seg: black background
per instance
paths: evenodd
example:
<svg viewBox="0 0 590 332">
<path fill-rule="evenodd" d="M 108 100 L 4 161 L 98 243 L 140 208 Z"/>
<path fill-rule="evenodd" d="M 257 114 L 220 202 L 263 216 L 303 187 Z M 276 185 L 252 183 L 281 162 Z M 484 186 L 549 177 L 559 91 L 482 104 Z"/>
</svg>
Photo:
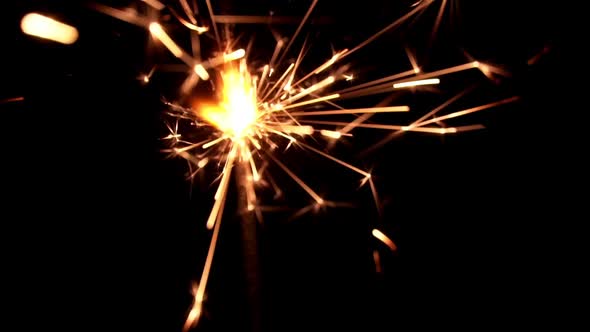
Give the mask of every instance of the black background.
<svg viewBox="0 0 590 332">
<path fill-rule="evenodd" d="M 355 191 L 356 175 L 300 151 L 280 156 L 328 198 L 356 202 L 357 208 L 332 209 L 288 222 L 283 214 L 267 215 L 258 235 L 260 271 L 256 276 L 261 302 L 257 309 L 264 331 L 357 329 L 361 330 L 440 327 L 468 328 L 542 325 L 559 320 L 555 297 L 562 292 L 551 276 L 560 274 L 563 256 L 553 244 L 561 237 L 556 196 L 564 180 L 549 161 L 559 154 L 552 120 L 563 116 L 554 82 L 560 77 L 559 7 L 526 1 L 457 1 L 461 14 L 450 19 L 447 12 L 436 40 L 428 45 L 436 6 L 411 26 L 386 34 L 348 59 L 361 81 L 410 69 L 402 47 L 415 49 L 419 63 L 432 70 L 466 62 L 462 49 L 481 60 L 505 65 L 514 75 L 495 84 L 470 73 L 460 73 L 440 87 L 442 94 L 415 93 L 400 100 L 417 107 L 409 122 L 474 82 L 482 82 L 478 91 L 451 110 L 459 110 L 519 94 L 521 101 L 472 116 L 465 123 L 485 123 L 487 130 L 444 137 L 408 133 L 364 159 L 355 154 L 385 133 L 372 131 L 360 132 L 345 149 L 337 148 L 334 153 L 372 170 L 385 208 L 379 218 L 366 189 Z M 2 258 L 9 312 L 18 330 L 68 328 L 143 331 L 180 331 L 190 302 L 190 283 L 199 277 L 210 236 L 204 227 L 212 195 L 208 177 L 193 192 L 184 177 L 185 163 L 163 158 L 161 137 L 165 135 L 162 95 L 174 94 L 183 75 L 156 74 L 152 83 L 144 86 L 136 77 L 158 61 L 175 63 L 165 52 L 154 50 L 145 31 L 88 9 L 85 3 L 22 1 L 3 12 L 1 99 L 23 96 L 25 101 L 0 104 L 2 161 Z M 207 294 L 206 312 L 198 331 L 250 330 L 252 317 L 246 293 L 239 218 L 228 208 Z M 410 1 L 366 1 L 348 4 L 320 1 L 313 18 L 328 17 L 331 24 L 312 23 L 304 29 L 316 44 L 306 66 L 320 65 L 334 49 L 351 48 L 409 9 Z M 45 12 L 79 28 L 80 40 L 72 46 L 62 46 L 21 35 L 18 22 L 29 11 Z M 309 1 L 256 1 L 246 5 L 232 0 L 213 5 L 219 13 L 303 15 Z M 233 29 L 256 35 L 260 61 L 273 49 L 267 26 L 237 26 Z M 371 228 L 378 227 L 393 238 L 400 249 L 395 254 L 370 236 Z M 294 192 L 286 204 L 302 208 L 307 201 L 294 184 L 279 176 L 285 189 Z M 383 272 L 377 275 L 371 258 L 374 248 L 381 253 Z M 549 51 L 532 67 L 526 61 L 545 48 Z M 294 24 L 275 27 L 284 37 L 293 34 Z M 355 102 L 376 104 L 383 95 Z M 301 45 L 301 36 L 290 52 L 293 57 Z M 207 6 L 199 2 L 203 15 Z"/>
</svg>

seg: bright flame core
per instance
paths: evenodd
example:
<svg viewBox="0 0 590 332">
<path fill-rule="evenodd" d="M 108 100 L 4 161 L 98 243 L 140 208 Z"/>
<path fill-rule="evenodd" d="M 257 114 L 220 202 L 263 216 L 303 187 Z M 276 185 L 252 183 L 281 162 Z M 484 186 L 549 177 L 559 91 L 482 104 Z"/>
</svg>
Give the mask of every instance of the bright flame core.
<svg viewBox="0 0 590 332">
<path fill-rule="evenodd" d="M 200 114 L 205 120 L 220 130 L 234 141 L 238 141 L 252 134 L 252 128 L 258 118 L 257 99 L 256 90 L 253 85 L 251 77 L 247 70 L 244 62 L 241 62 L 239 70 L 229 64 L 225 70 L 221 72 L 221 99 L 219 105 L 204 105 L 201 107 Z"/>
</svg>

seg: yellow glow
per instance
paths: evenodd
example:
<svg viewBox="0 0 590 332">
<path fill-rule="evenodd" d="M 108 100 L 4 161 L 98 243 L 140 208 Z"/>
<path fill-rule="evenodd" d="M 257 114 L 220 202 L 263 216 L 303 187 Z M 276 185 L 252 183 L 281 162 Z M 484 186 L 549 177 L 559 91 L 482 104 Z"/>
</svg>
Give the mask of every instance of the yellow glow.
<svg viewBox="0 0 590 332">
<path fill-rule="evenodd" d="M 219 105 L 202 105 L 200 115 L 208 122 L 216 127 L 233 140 L 239 140 L 251 134 L 251 129 L 258 117 L 258 111 L 256 105 L 256 91 L 254 87 L 249 73 L 245 71 L 239 71 L 230 65 L 221 74 L 222 81 L 221 98 Z"/>
<path fill-rule="evenodd" d="M 64 44 L 73 44 L 78 38 L 78 32 L 76 28 L 39 14 L 35 13 L 26 14 L 21 21 L 21 28 L 23 33 L 34 36 L 55 41 Z"/>
</svg>

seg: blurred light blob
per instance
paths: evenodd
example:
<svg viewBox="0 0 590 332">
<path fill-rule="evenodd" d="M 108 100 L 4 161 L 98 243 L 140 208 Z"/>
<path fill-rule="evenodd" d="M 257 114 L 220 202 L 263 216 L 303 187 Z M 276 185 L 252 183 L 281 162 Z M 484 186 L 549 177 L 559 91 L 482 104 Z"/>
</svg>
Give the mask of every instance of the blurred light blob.
<svg viewBox="0 0 590 332">
<path fill-rule="evenodd" d="M 50 40 L 64 44 L 73 44 L 78 38 L 78 32 L 76 28 L 37 13 L 30 13 L 25 15 L 21 21 L 21 28 L 23 33 L 41 38 Z"/>
</svg>

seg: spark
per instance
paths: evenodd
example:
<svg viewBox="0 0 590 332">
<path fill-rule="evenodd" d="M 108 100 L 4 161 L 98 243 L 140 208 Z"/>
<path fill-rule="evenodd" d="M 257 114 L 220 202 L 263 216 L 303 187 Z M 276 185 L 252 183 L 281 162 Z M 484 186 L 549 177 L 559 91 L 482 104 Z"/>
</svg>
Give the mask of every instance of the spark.
<svg viewBox="0 0 590 332">
<path fill-rule="evenodd" d="M 149 72 L 149 73 L 141 75 L 137 78 L 139 79 L 144 83 L 146 84 L 150 82 L 150 80 L 154 73 L 156 69 L 155 65 Z"/>
<path fill-rule="evenodd" d="M 189 29 L 196 32 L 200 34 L 204 33 L 208 31 L 208 28 L 199 26 L 196 25 L 196 23 L 192 23 L 181 17 L 176 11 L 171 8 L 169 8 L 171 12 L 179 22 Z M 190 21 L 194 20 L 194 15 L 193 17 L 192 15 L 188 17 L 192 20 Z"/>
<path fill-rule="evenodd" d="M 302 143 L 299 143 L 303 146 L 312 151 L 340 164 L 343 166 L 348 168 L 360 174 L 365 176 L 366 178 L 370 178 L 371 174 L 358 168 L 347 163 L 328 154 L 310 146 L 306 144 Z"/>
<path fill-rule="evenodd" d="M 37 13 L 29 13 L 24 16 L 21 21 L 21 29 L 25 34 L 53 41 L 64 44 L 73 44 L 78 38 L 78 30 L 74 27 Z"/>
<path fill-rule="evenodd" d="M 336 131 L 321 129 L 323 130 L 320 130 L 321 135 L 330 138 L 335 139 L 339 139 L 342 135 L 342 133 L 338 131 Z"/>
<path fill-rule="evenodd" d="M 203 66 L 202 64 L 198 64 L 194 66 L 194 70 L 197 75 L 202 79 L 204 80 L 208 80 L 210 76 Z"/>
<path fill-rule="evenodd" d="M 382 268 L 380 255 L 378 250 L 373 250 L 373 257 L 375 265 L 375 269 L 378 274 L 382 272 Z"/>
<path fill-rule="evenodd" d="M 485 128 L 481 125 L 472 125 L 456 127 L 439 128 L 437 127 L 423 127 L 416 125 L 403 126 L 401 125 L 372 124 L 371 124 L 357 124 L 353 127 L 358 128 L 380 129 L 385 130 L 394 130 L 409 131 L 429 133 L 439 134 L 454 133 L 464 131 L 476 130 Z M 348 122 L 334 121 L 326 121 L 320 120 L 316 121 L 306 120 L 301 120 L 302 123 L 307 123 L 325 125 L 332 125 L 343 126 L 349 124 Z M 489 107 L 498 106 L 496 105 L 489 106 Z"/>
<path fill-rule="evenodd" d="M 318 0 L 313 0 L 313 1 L 304 17 L 301 21 L 298 27 L 293 36 L 290 40 L 289 44 L 286 46 L 281 57 L 278 62 L 281 63 L 290 48 L 303 27 L 317 4 Z"/>
<path fill-rule="evenodd" d="M 1 100 L 0 99 L 0 104 L 10 103 L 24 101 L 25 99 L 24 97 L 20 96 L 18 97 L 14 97 Z"/>
<path fill-rule="evenodd" d="M 225 201 L 223 201 L 219 209 L 218 219 L 213 232 L 210 243 L 200 280 L 194 295 L 194 301 L 186 320 L 183 329 L 185 332 L 189 330 L 199 319 L 201 317 L 203 301 L 204 299 L 206 286 L 208 281 L 212 264 L 219 233 L 223 208 Z"/>
<path fill-rule="evenodd" d="M 289 169 L 286 165 L 281 162 L 274 156 L 269 154 L 269 157 L 281 168 L 306 192 L 318 203 L 316 204 L 322 205 L 325 203 L 323 199 L 312 189 L 302 180 Z"/>
<path fill-rule="evenodd" d="M 434 24 L 430 41 L 432 42 L 436 35 L 440 26 L 446 5 L 447 0 L 442 0 L 440 6 L 439 11 L 437 15 L 436 20 Z"/>
<path fill-rule="evenodd" d="M 180 58 L 185 54 L 182 50 L 170 37 L 164 30 L 160 24 L 156 22 L 152 22 L 149 26 L 149 29 L 153 36 L 163 43 L 166 47 L 172 54 L 178 58 Z"/>
<path fill-rule="evenodd" d="M 412 79 L 408 79 L 400 80 L 399 83 L 406 82 L 414 80 L 423 80 L 434 77 L 439 76 L 455 73 L 462 71 L 479 67 L 480 63 L 476 61 L 471 62 L 443 69 L 432 72 L 426 73 L 416 76 Z"/>
<path fill-rule="evenodd" d="M 322 89 L 331 84 L 335 82 L 335 78 L 333 76 L 329 76 L 329 77 L 316 84 L 315 84 L 308 88 L 303 90 L 298 94 L 294 96 L 287 99 L 286 103 L 290 103 L 294 101 L 298 100 L 314 92 Z"/>
<path fill-rule="evenodd" d="M 401 78 L 409 76 L 417 73 L 416 70 L 409 70 L 401 73 L 396 74 L 392 75 L 372 81 L 350 87 L 339 91 L 340 94 L 351 91 L 358 90 L 362 88 L 365 88 L 370 86 L 395 80 Z"/>
<path fill-rule="evenodd" d="M 437 78 L 433 79 L 427 79 L 412 81 L 400 83 L 393 84 L 393 88 L 396 89 L 402 88 L 413 87 L 424 85 L 430 85 L 439 84 L 441 81 Z"/>
<path fill-rule="evenodd" d="M 180 0 L 181 5 L 186 15 L 194 26 L 195 25 L 197 24 L 197 21 L 192 12 L 192 10 L 186 0 Z"/>
<path fill-rule="evenodd" d="M 551 46 L 550 45 L 546 45 L 543 49 L 528 60 L 527 63 L 530 67 L 531 66 L 535 64 L 544 56 L 550 52 L 551 48 Z"/>
<path fill-rule="evenodd" d="M 332 58 L 325 63 L 320 66 L 313 72 L 315 75 L 319 74 L 331 66 L 344 54 L 349 50 L 347 49 L 345 49 L 332 56 Z"/>
<path fill-rule="evenodd" d="M 268 74 L 270 66 L 268 64 L 263 67 L 263 71 L 261 75 L 260 81 L 258 84 L 257 91 L 260 92 L 260 89 L 264 84 Z"/>
<path fill-rule="evenodd" d="M 361 43 L 351 50 L 343 55 L 341 58 L 343 58 L 359 50 L 372 42 L 382 35 L 398 27 L 403 23 L 415 15 L 421 12 L 432 3 L 435 1 L 433 0 L 426 0 L 419 4 L 411 11 L 406 14 L 397 20 L 393 22 Z"/>
<path fill-rule="evenodd" d="M 357 109 L 335 110 L 317 111 L 307 112 L 303 111 L 299 112 L 292 112 L 291 115 L 296 116 L 309 116 L 320 115 L 324 116 L 329 115 L 354 114 L 369 113 L 380 113 L 403 112 L 409 112 L 409 106 L 391 106 L 389 107 L 381 107 L 365 108 Z"/>
<path fill-rule="evenodd" d="M 479 68 L 481 64 L 477 61 L 471 62 L 431 72 L 425 73 L 409 78 L 401 79 L 392 83 L 395 84 L 408 83 L 408 82 L 425 80 L 434 77 L 456 73 L 467 70 Z M 386 92 L 391 91 L 392 88 L 391 83 L 384 83 L 380 84 L 371 84 L 361 89 L 355 89 L 352 91 L 342 95 L 342 98 L 354 98 Z M 415 70 L 404 72 L 410 75 L 415 74 Z"/>
<path fill-rule="evenodd" d="M 217 26 L 215 23 L 216 20 L 215 19 L 216 16 L 214 15 L 210 0 L 206 0 L 207 7 L 210 15 L 210 17 L 213 23 L 212 25 L 213 25 L 215 36 L 215 40 L 216 40 L 219 47 L 221 48 L 221 41 L 218 30 Z"/>
<path fill-rule="evenodd" d="M 418 65 L 415 55 L 407 48 L 405 50 L 409 60 L 412 66 L 414 73 L 418 74 L 420 72 L 420 68 Z"/>
<path fill-rule="evenodd" d="M 393 251 L 397 251 L 397 247 L 393 241 L 387 236 L 384 233 L 377 229 L 373 229 L 372 231 L 372 235 L 376 238 L 378 239 L 386 245 Z"/>
<path fill-rule="evenodd" d="M 143 28 L 148 28 L 152 22 L 149 18 L 145 17 L 139 16 L 136 11 L 130 10 L 123 10 L 96 3 L 90 3 L 89 6 L 94 9 L 100 12 L 123 21 Z"/>
<path fill-rule="evenodd" d="M 434 123 L 445 120 L 458 117 L 477 112 L 505 104 L 514 102 L 520 99 L 517 95 L 512 97 L 508 98 L 498 101 L 479 106 L 460 111 L 456 112 L 446 115 L 434 118 L 417 124 L 417 126 L 423 126 L 429 124 Z"/>
<path fill-rule="evenodd" d="M 287 76 L 290 70 L 292 70 L 294 67 L 294 63 L 291 63 L 290 65 L 276 82 L 273 86 L 265 95 L 262 99 L 264 100 L 267 97 L 274 91 Z"/>
<path fill-rule="evenodd" d="M 297 24 L 301 22 L 301 18 L 293 16 L 279 16 L 275 15 L 269 16 L 238 15 L 237 15 L 216 15 L 214 20 L 216 23 L 227 24 L 271 24 L 275 25 L 280 24 Z M 332 20 L 327 17 L 317 17 L 312 20 L 314 24 L 326 24 L 331 23 Z"/>
<path fill-rule="evenodd" d="M 157 0 L 141 0 L 152 7 L 157 10 L 161 10 L 164 9 L 165 5 L 159 1 Z"/>
<path fill-rule="evenodd" d="M 340 94 L 333 94 L 326 96 L 317 98 L 286 106 L 282 107 L 281 110 L 285 110 L 289 109 L 317 103 L 330 100 L 332 99 L 336 99 L 340 97 Z"/>
</svg>

